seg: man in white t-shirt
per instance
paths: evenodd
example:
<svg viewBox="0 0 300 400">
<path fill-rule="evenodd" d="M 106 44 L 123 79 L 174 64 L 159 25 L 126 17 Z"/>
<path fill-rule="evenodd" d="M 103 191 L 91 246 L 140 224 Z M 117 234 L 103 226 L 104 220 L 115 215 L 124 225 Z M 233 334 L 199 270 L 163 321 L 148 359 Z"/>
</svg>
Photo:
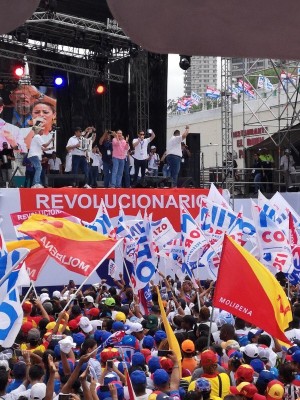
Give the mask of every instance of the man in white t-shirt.
<svg viewBox="0 0 300 400">
<path fill-rule="evenodd" d="M 169 140 L 167 144 L 167 161 L 169 166 L 171 178 L 172 178 L 172 183 L 173 187 L 177 187 L 177 182 L 181 164 L 182 157 L 182 153 L 181 142 L 186 138 L 189 133 L 189 126 L 186 126 L 185 131 L 182 135 L 179 130 L 175 130 L 174 134 Z"/>
<path fill-rule="evenodd" d="M 138 138 L 134 139 L 132 143 L 133 144 L 134 152 L 134 165 L 135 171 L 133 185 L 136 185 L 139 174 L 139 170 L 141 170 L 141 179 L 145 178 L 144 177 L 148 162 L 148 146 L 151 141 L 155 138 L 155 136 L 154 132 L 150 129 L 149 128 L 148 132 L 151 136 L 149 138 L 145 138 L 145 134 L 143 131 L 139 131 L 138 136 Z"/>
<path fill-rule="evenodd" d="M 57 156 L 55 151 L 53 151 L 51 157 L 48 161 L 48 166 L 50 174 L 59 174 L 61 173 L 62 163 L 60 158 L 58 157 Z"/>
<path fill-rule="evenodd" d="M 88 149 L 85 145 L 81 139 L 82 135 L 82 130 L 79 126 L 74 129 L 74 135 L 68 140 L 66 148 L 68 152 L 72 153 L 72 174 L 77 175 L 80 168 L 85 177 L 85 182 L 84 188 L 91 188 L 88 184 L 89 176 L 89 171 L 87 159 L 87 153 Z"/>
</svg>

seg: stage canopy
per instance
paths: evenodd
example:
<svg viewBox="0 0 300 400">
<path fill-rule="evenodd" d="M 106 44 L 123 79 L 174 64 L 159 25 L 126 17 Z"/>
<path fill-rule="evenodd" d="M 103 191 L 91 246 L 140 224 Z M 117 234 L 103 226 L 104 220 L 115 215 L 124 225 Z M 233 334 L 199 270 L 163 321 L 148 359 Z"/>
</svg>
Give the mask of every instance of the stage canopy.
<svg viewBox="0 0 300 400">
<path fill-rule="evenodd" d="M 126 34 L 135 42 L 149 51 L 160 53 L 176 53 L 184 55 L 202 55 L 213 56 L 236 57 L 279 58 L 295 59 L 300 52 L 299 31 L 299 25 L 300 3 L 294 0 L 286 0 L 283 4 L 282 0 L 247 0 L 243 1 L 237 0 L 187 0 L 128 0 L 124 1 L 116 0 L 107 0 L 112 13 Z"/>
</svg>

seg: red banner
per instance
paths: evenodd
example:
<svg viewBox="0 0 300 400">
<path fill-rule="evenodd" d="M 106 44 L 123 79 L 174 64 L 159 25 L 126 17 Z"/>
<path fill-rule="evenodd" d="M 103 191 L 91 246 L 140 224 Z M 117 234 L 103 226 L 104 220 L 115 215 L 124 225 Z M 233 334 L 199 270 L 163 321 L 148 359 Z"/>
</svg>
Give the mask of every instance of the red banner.
<svg viewBox="0 0 300 400">
<path fill-rule="evenodd" d="M 95 217 L 102 198 L 108 211 L 110 218 L 118 217 L 120 203 L 126 215 L 132 216 L 136 216 L 139 211 L 147 210 L 148 214 L 153 213 L 153 221 L 158 220 L 164 217 L 168 217 L 176 230 L 180 231 L 180 203 L 182 203 L 189 211 L 194 218 L 198 215 L 201 200 L 201 196 L 207 196 L 209 189 L 189 189 L 185 188 L 179 189 L 87 189 L 64 188 L 52 189 L 49 188 L 45 189 L 20 189 L 21 211 L 36 210 L 59 209 L 78 217 L 88 222 L 93 221 Z"/>
</svg>

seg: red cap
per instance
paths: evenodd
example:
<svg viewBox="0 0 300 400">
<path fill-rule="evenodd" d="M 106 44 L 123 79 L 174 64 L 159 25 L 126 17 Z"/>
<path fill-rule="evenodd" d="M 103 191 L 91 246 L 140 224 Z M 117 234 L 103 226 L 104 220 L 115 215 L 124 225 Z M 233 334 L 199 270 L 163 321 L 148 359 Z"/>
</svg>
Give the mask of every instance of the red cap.
<svg viewBox="0 0 300 400">
<path fill-rule="evenodd" d="M 28 330 L 30 330 L 35 327 L 32 322 L 28 321 L 26 322 L 24 322 L 21 327 L 21 331 L 26 334 L 30 331 Z"/>
<path fill-rule="evenodd" d="M 23 308 L 24 313 L 31 313 L 32 309 L 32 305 L 29 301 L 25 301 L 22 305 L 22 310 Z"/>
<path fill-rule="evenodd" d="M 235 378 L 236 380 L 240 380 L 244 382 L 249 382 L 250 384 L 253 380 L 254 372 L 254 370 L 250 365 L 246 364 L 243 364 L 239 366 L 235 373 Z"/>
<path fill-rule="evenodd" d="M 211 350 L 206 350 L 201 353 L 201 362 L 202 366 L 208 366 L 217 363 L 218 359 L 217 354 L 215 353 Z"/>
<path fill-rule="evenodd" d="M 74 318 L 73 320 L 69 321 L 68 325 L 70 329 L 70 330 L 74 330 L 77 329 L 79 324 L 78 321 L 77 322 Z"/>
<path fill-rule="evenodd" d="M 147 358 L 147 357 L 151 356 L 151 351 L 148 349 L 141 349 L 140 353 L 141 352 L 144 356 L 146 360 Z"/>
<path fill-rule="evenodd" d="M 97 308 L 92 308 L 86 311 L 86 315 L 89 315 L 93 317 L 98 317 L 100 313 L 100 310 Z"/>
<path fill-rule="evenodd" d="M 174 365 L 172 361 L 171 360 L 171 359 L 164 357 L 163 356 L 160 360 L 161 368 L 165 370 L 165 371 L 169 373 L 172 372 L 173 367 Z"/>
</svg>

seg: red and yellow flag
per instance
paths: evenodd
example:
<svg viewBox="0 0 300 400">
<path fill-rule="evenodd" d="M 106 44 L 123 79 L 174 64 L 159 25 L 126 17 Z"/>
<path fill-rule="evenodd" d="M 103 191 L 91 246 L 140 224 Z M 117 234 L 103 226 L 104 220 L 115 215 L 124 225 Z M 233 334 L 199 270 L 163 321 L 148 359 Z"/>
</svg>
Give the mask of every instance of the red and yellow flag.
<svg viewBox="0 0 300 400">
<path fill-rule="evenodd" d="M 37 241 L 33 239 L 31 240 L 21 240 L 8 242 L 6 243 L 8 251 L 12 251 L 19 248 L 26 248 L 30 250 L 30 251 L 24 262 L 28 274 L 31 281 L 36 281 L 46 262 L 49 257 L 48 251 L 37 242 Z"/>
<path fill-rule="evenodd" d="M 46 249 L 49 255 L 66 268 L 71 271 L 88 277 L 106 258 L 115 248 L 119 242 L 80 225 L 62 218 L 56 218 L 33 213 L 28 219 L 22 223 L 18 230 L 37 240 L 42 247 Z"/>
<path fill-rule="evenodd" d="M 245 320 L 264 330 L 276 338 L 288 344 L 289 342 L 284 333 L 289 324 L 292 319 L 291 307 L 284 290 L 276 279 L 255 257 L 229 237 L 225 236 L 217 281 L 213 301 L 213 305 L 229 312 L 236 316 Z"/>
</svg>

